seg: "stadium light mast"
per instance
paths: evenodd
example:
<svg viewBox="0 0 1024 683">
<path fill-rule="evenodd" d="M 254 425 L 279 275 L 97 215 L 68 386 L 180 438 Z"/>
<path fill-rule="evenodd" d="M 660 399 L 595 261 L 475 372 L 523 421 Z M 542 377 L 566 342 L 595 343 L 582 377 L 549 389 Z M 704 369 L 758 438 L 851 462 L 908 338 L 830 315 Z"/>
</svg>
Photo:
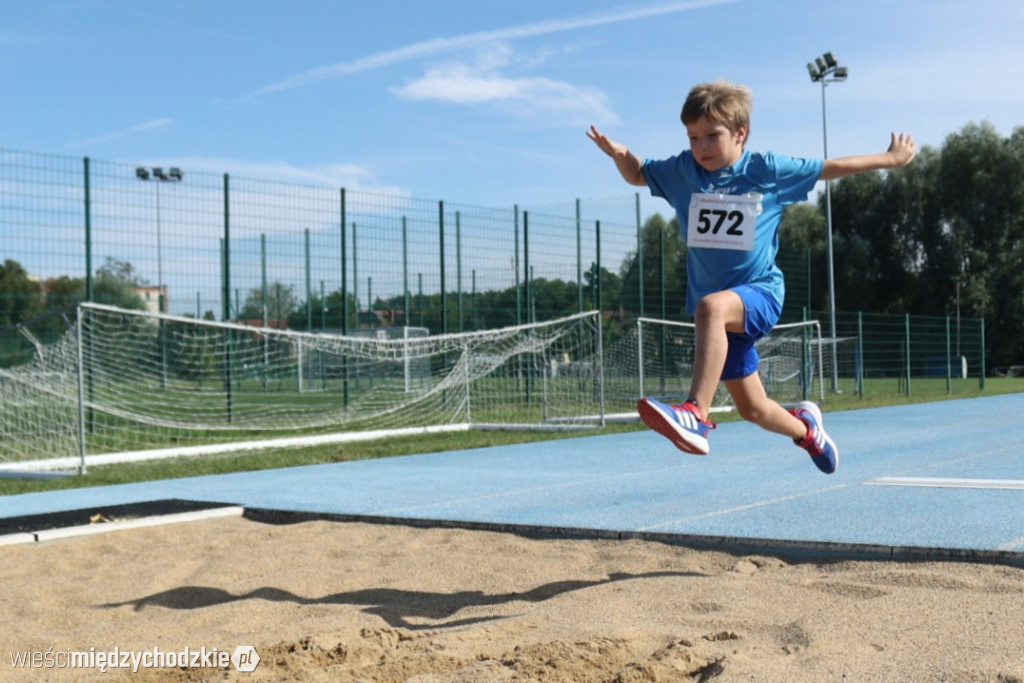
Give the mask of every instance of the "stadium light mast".
<svg viewBox="0 0 1024 683">
<path fill-rule="evenodd" d="M 158 313 L 167 313 L 166 306 L 162 264 L 161 225 L 160 194 L 160 182 L 179 182 L 183 180 L 184 175 L 178 167 L 172 167 L 166 171 L 161 167 L 154 167 L 150 169 L 138 166 L 135 170 L 136 176 L 139 180 L 146 181 L 153 179 L 159 181 L 156 187 L 156 223 L 158 274 Z"/>
<path fill-rule="evenodd" d="M 830 180 L 825 180 L 827 244 L 827 268 L 829 295 L 830 335 L 832 342 L 832 393 L 838 393 L 838 369 L 836 361 L 836 312 L 833 243 L 830 186 Z M 828 160 L 826 103 L 825 90 L 828 83 L 847 80 L 848 68 L 840 65 L 833 52 L 827 52 L 806 65 L 812 82 L 821 82 L 824 159 Z"/>
<path fill-rule="evenodd" d="M 169 312 L 169 305 L 166 299 L 162 263 L 161 226 L 160 195 L 160 185 L 164 182 L 181 182 L 184 176 L 179 168 L 173 167 L 166 172 L 160 167 L 154 167 L 150 170 L 144 167 L 136 167 L 136 176 L 139 180 L 146 181 L 153 179 L 157 180 L 156 189 L 156 220 L 158 275 L 158 314 L 164 314 Z M 161 389 L 167 389 L 167 346 L 165 336 L 165 328 L 163 318 L 160 318 L 158 335 L 161 361 Z"/>
</svg>

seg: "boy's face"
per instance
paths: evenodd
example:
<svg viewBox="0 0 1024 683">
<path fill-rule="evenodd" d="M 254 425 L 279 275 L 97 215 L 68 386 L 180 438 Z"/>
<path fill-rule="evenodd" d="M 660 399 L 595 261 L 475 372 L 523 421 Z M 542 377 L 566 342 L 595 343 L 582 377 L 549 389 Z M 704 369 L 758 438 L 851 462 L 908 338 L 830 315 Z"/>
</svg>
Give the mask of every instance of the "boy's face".
<svg viewBox="0 0 1024 683">
<path fill-rule="evenodd" d="M 686 125 L 691 150 L 696 161 L 706 170 L 710 172 L 717 171 L 732 165 L 742 156 L 747 131 L 744 127 L 734 132 L 722 124 L 714 122 L 703 116 L 695 121 Z"/>
</svg>

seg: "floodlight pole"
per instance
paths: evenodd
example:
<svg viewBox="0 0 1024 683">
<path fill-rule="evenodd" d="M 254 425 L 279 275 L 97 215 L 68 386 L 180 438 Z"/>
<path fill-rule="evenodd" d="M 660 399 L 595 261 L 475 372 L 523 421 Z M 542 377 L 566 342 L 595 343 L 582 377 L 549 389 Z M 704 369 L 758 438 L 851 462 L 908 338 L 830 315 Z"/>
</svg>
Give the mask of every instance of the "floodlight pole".
<svg viewBox="0 0 1024 683">
<path fill-rule="evenodd" d="M 184 174 L 177 168 L 171 168 L 165 172 L 161 167 L 155 167 L 150 170 L 144 167 L 136 167 L 136 177 L 140 180 L 146 181 L 153 179 L 160 181 L 156 186 L 156 222 L 158 281 L 158 312 L 162 314 L 168 312 L 165 308 L 168 304 L 165 300 L 162 263 L 160 190 L 160 182 L 179 181 L 183 180 Z"/>
<path fill-rule="evenodd" d="M 837 343 L 836 307 L 835 294 L 834 259 L 833 236 L 831 204 L 830 181 L 825 179 L 825 204 L 827 255 L 827 271 L 829 295 L 830 333 L 832 348 L 832 393 L 839 393 L 838 384 Z M 823 139 L 824 160 L 828 160 L 826 101 L 825 90 L 828 83 L 845 80 L 848 73 L 847 68 L 839 65 L 832 52 L 828 52 L 807 65 L 812 82 L 821 82 L 822 104 Z"/>
<path fill-rule="evenodd" d="M 155 179 L 159 181 L 156 185 L 156 222 L 158 281 L 158 313 L 162 315 L 167 312 L 168 304 L 165 298 L 165 290 L 163 277 L 161 233 L 160 184 L 165 181 L 181 181 L 185 175 L 177 168 L 172 168 L 165 172 L 161 167 L 154 167 L 150 170 L 144 167 L 136 167 L 136 179 L 144 181 Z M 165 389 L 167 385 L 167 356 L 163 318 L 159 318 L 159 343 L 161 359 L 161 388 Z"/>
</svg>

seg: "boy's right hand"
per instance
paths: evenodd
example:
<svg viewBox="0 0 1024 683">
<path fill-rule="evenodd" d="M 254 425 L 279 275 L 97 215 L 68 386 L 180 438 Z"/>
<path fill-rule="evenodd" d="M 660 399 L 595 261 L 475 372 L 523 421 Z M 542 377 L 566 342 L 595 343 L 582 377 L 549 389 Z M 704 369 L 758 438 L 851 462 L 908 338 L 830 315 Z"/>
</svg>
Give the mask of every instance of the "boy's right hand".
<svg viewBox="0 0 1024 683">
<path fill-rule="evenodd" d="M 628 150 L 626 146 L 611 140 L 597 129 L 593 124 L 585 134 L 603 151 L 608 155 L 614 158 L 624 156 Z"/>
<path fill-rule="evenodd" d="M 603 151 L 613 160 L 621 176 L 631 185 L 642 186 L 646 185 L 642 169 L 642 162 L 624 145 L 611 140 L 592 125 L 586 134 Z"/>
</svg>

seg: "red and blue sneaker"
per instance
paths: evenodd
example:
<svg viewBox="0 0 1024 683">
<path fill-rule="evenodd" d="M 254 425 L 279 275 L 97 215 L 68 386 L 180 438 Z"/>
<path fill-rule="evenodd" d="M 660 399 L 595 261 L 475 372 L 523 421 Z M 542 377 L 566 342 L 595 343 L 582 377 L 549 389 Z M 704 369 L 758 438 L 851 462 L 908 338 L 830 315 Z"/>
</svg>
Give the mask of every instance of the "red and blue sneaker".
<svg viewBox="0 0 1024 683">
<path fill-rule="evenodd" d="M 794 439 L 794 443 L 807 451 L 815 465 L 824 473 L 829 474 L 835 472 L 839 461 L 839 451 L 832 439 L 828 436 L 823 427 L 823 417 L 820 409 L 814 402 L 802 401 L 791 413 L 807 425 L 807 434 L 802 438 Z"/>
<path fill-rule="evenodd" d="M 637 410 L 642 420 L 648 427 L 669 439 L 678 448 L 687 453 L 698 455 L 707 455 L 709 451 L 708 435 L 710 430 L 716 428 L 715 424 L 704 419 L 698 407 L 690 400 L 681 405 L 668 405 L 646 396 L 637 403 Z"/>
</svg>

